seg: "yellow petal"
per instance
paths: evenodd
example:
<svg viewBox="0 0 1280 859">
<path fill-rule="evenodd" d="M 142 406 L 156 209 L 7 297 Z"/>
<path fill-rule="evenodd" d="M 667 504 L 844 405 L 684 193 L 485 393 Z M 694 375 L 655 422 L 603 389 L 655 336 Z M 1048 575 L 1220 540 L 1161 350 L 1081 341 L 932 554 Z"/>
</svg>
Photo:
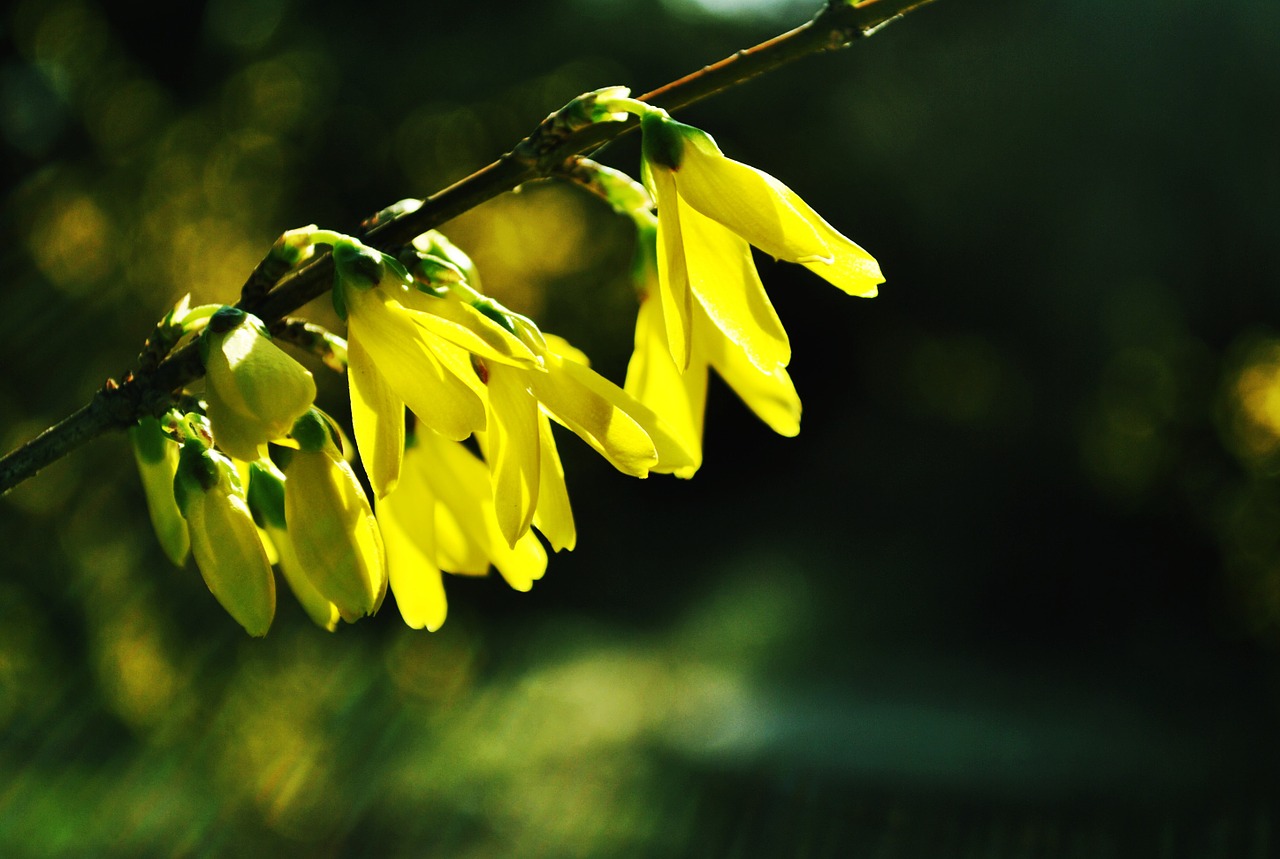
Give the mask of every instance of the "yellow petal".
<svg viewBox="0 0 1280 859">
<path fill-rule="evenodd" d="M 700 338 L 706 349 L 709 362 L 750 409 L 773 430 L 783 436 L 792 437 L 798 434 L 801 411 L 800 399 L 784 367 L 779 365 L 770 372 L 765 372 L 746 359 L 742 352 L 722 337 L 715 336 L 716 331 L 709 321 L 694 316 L 695 336 Z"/>
<path fill-rule="evenodd" d="M 336 604 L 343 619 L 349 622 L 376 611 L 385 593 L 386 581 L 384 547 L 371 508 L 349 465 L 344 461 L 324 451 L 297 451 L 286 467 L 285 504 L 286 522 L 297 558 L 322 596 Z"/>
<path fill-rule="evenodd" d="M 662 317 L 662 303 L 650 294 L 642 298 L 636 325 L 634 350 L 628 366 L 624 390 L 655 413 L 670 431 L 676 445 L 682 450 L 686 464 L 677 467 L 663 460 L 659 450 L 659 463 L 652 470 L 665 473 L 670 472 L 681 478 L 692 477 L 701 465 L 703 424 L 707 381 L 707 371 L 701 343 L 695 343 L 694 354 L 688 369 L 681 373 L 671 358 Z"/>
<path fill-rule="evenodd" d="M 413 450 L 413 469 L 422 475 L 438 502 L 436 506 L 437 544 L 443 549 L 441 522 L 446 520 L 468 542 L 485 556 L 494 565 L 513 588 L 526 592 L 543 574 L 547 561 L 546 554 L 536 537 L 527 530 L 512 547 L 502 532 L 496 518 L 489 468 L 462 445 L 434 434 L 419 435 L 419 446 Z M 442 564 L 441 568 L 451 572 L 471 573 L 475 569 L 456 569 Z M 543 490 L 539 487 L 539 500 Z"/>
<path fill-rule="evenodd" d="M 791 355 L 788 337 L 761 283 L 747 241 L 717 222 L 699 213 L 682 200 L 680 204 L 682 230 L 691 289 L 709 318 L 724 335 L 739 347 L 750 361 L 764 370 L 789 363 Z"/>
<path fill-rule="evenodd" d="M 216 445 L 233 458 L 246 462 L 256 461 L 265 455 L 264 446 L 270 437 L 260 422 L 251 417 L 246 417 L 228 405 L 215 388 L 208 386 L 205 394 L 206 412 Z"/>
<path fill-rule="evenodd" d="M 206 584 L 219 603 L 252 636 L 264 636 L 270 627 L 275 611 L 275 580 L 245 500 L 228 490 L 226 477 L 211 490 L 194 492 L 187 505 L 186 517 L 191 537 L 192 552 Z"/>
<path fill-rule="evenodd" d="M 658 165 L 649 170 L 659 214 L 657 233 L 657 247 L 660 293 L 663 304 L 667 338 L 673 360 L 680 369 L 688 366 L 691 334 L 689 320 L 692 297 L 689 287 L 685 250 L 682 234 L 676 181 L 671 171 Z"/>
<path fill-rule="evenodd" d="M 533 352 L 518 338 L 476 309 L 456 299 L 431 296 L 416 290 L 409 289 L 400 297 L 405 307 L 415 314 L 414 319 L 433 335 L 487 359 L 518 366 L 533 367 L 537 362 Z"/>
<path fill-rule="evenodd" d="M 539 416 L 539 434 L 541 446 L 541 475 L 539 499 L 533 522 L 555 551 L 572 550 L 576 545 L 576 528 L 568 495 L 562 463 L 559 456 L 549 418 L 540 411 Z M 666 360 L 671 361 L 668 353 Z M 543 567 L 546 562 L 544 554 Z"/>
<path fill-rule="evenodd" d="M 429 549 L 431 542 L 431 517 L 429 511 L 416 522 L 411 530 L 399 516 L 383 514 L 389 498 L 379 508 L 383 537 L 385 542 L 390 586 L 403 619 L 410 628 L 435 631 L 441 627 L 447 616 L 447 603 L 441 572 L 431 559 Z M 390 498 L 396 498 L 407 489 L 410 481 L 406 480 Z"/>
<path fill-rule="evenodd" d="M 484 406 L 471 384 L 443 365 L 428 341 L 428 336 L 405 309 L 394 301 L 383 301 L 377 289 L 365 290 L 348 290 L 349 338 L 362 346 L 388 385 L 426 425 L 450 438 L 461 440 L 485 425 Z"/>
<path fill-rule="evenodd" d="M 490 403 L 490 418 L 487 432 L 488 454 L 494 481 L 494 500 L 498 523 L 508 544 L 513 546 L 531 525 L 538 498 L 540 470 L 540 450 L 537 423 L 537 403 L 527 388 L 526 379 L 544 375 L 539 373 L 527 373 L 500 366 L 490 367 L 488 390 Z"/>
<path fill-rule="evenodd" d="M 584 366 L 549 352 L 545 357 L 548 367 L 546 374 L 527 374 L 531 389 L 549 414 L 578 435 L 619 470 L 633 476 L 644 477 L 659 460 L 654 441 L 630 412 L 643 413 L 649 411 L 618 387 Z"/>
<path fill-rule="evenodd" d="M 373 364 L 359 340 L 353 338 L 348 344 L 348 377 L 353 427 L 359 452 L 367 474 L 377 497 L 384 497 L 394 489 L 400 474 L 405 438 L 404 402 L 385 381 Z"/>
<path fill-rule="evenodd" d="M 829 262 L 825 260 L 801 261 L 804 266 L 848 294 L 860 297 L 874 297 L 878 292 L 877 285 L 885 281 L 876 260 L 862 248 L 840 233 L 789 188 L 772 177 L 767 177 L 778 192 L 798 212 L 809 221 L 827 245 Z"/>
<path fill-rule="evenodd" d="M 762 171 L 720 155 L 709 154 L 696 147 L 688 147 L 675 180 L 680 197 L 702 214 L 717 221 L 769 255 L 779 259 L 796 262 L 812 259 L 829 259 L 831 250 L 815 226 L 805 214 L 797 210 L 792 203 L 796 196 L 781 193 L 785 187 Z"/>
</svg>

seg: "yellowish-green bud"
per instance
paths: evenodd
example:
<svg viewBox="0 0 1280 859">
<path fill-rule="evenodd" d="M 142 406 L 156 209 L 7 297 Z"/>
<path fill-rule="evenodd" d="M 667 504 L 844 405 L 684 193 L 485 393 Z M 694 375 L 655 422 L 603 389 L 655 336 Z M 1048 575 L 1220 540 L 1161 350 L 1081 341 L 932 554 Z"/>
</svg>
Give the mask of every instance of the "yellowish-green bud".
<svg viewBox="0 0 1280 859">
<path fill-rule="evenodd" d="M 247 498 L 255 521 L 267 534 L 277 553 L 277 564 L 288 586 L 313 622 L 331 632 L 335 629 L 339 616 L 336 606 L 318 592 L 298 559 L 286 527 L 285 508 L 286 477 L 268 460 L 261 460 L 249 466 L 250 477 Z"/>
<path fill-rule="evenodd" d="M 369 502 L 349 464 L 342 458 L 324 426 L 314 421 L 301 420 L 294 434 L 301 448 L 291 454 L 285 468 L 285 521 L 296 560 L 321 598 L 334 604 L 342 618 L 349 622 L 377 611 L 386 591 L 385 556 L 382 539 Z"/>
<path fill-rule="evenodd" d="M 157 537 L 167 557 L 177 566 L 183 566 L 190 551 L 190 542 L 187 526 L 175 499 L 173 486 L 179 460 L 180 446 L 166 437 L 158 420 L 153 417 L 146 417 L 128 431 L 143 486 L 150 518 Z"/>
<path fill-rule="evenodd" d="M 250 463 L 260 458 L 262 445 L 287 435 L 294 422 L 309 409 L 317 392 L 310 372 L 272 343 L 260 319 L 235 308 L 226 307 L 215 313 L 202 337 L 201 346 L 206 368 L 207 412 L 216 444 L 233 457 Z"/>
<path fill-rule="evenodd" d="M 194 433 L 188 432 L 180 457 L 174 484 L 174 493 L 189 530 L 193 555 L 209 590 L 228 613 L 251 635 L 264 636 L 271 625 L 275 608 L 275 585 L 270 565 L 248 506 L 234 463 L 216 451 L 208 449 Z"/>
</svg>

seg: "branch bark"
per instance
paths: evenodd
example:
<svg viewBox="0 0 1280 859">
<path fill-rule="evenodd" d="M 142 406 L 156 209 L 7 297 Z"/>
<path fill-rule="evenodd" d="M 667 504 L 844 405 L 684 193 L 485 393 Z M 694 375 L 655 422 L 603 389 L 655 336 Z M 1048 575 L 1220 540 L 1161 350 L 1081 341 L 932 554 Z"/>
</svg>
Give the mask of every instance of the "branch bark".
<svg viewBox="0 0 1280 859">
<path fill-rule="evenodd" d="M 807 56 L 841 49 L 934 0 L 868 0 L 855 4 L 833 0 L 810 22 L 640 96 L 641 100 L 672 112 Z M 144 415 L 159 415 L 171 405 L 176 391 L 202 377 L 204 370 L 195 344 L 188 344 L 154 367 L 140 367 L 118 384 L 110 381 L 94 395 L 90 402 L 0 460 L 0 496 L 52 463 L 107 430 L 128 428 Z M 427 198 L 419 209 L 374 226 L 363 238 L 370 244 L 389 251 L 475 207 L 526 182 L 553 175 L 568 158 L 591 151 L 635 129 L 639 121 L 597 123 L 561 138 L 551 133 L 556 113 L 531 135 L 498 160 Z M 262 289 L 261 274 L 256 268 L 238 306 L 272 324 L 332 288 L 332 261 L 326 252 L 290 273 L 268 293 Z"/>
</svg>

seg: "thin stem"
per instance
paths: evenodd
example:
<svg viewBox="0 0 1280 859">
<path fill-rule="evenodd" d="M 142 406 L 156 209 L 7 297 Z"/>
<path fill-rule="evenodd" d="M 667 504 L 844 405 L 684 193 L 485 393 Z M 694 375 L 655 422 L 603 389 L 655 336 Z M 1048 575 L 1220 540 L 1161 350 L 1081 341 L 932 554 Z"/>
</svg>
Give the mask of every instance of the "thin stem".
<svg viewBox="0 0 1280 859">
<path fill-rule="evenodd" d="M 566 134 L 555 113 L 532 134 L 500 159 L 427 198 L 419 209 L 374 225 L 363 238 L 370 244 L 387 252 L 487 201 L 532 180 L 559 173 L 568 158 L 590 152 L 638 127 L 638 120 L 600 122 Z M 806 56 L 840 49 L 933 0 L 865 0 L 857 5 L 831 0 L 811 22 L 699 70 L 639 97 L 640 101 L 675 111 Z M 0 495 L 7 492 L 54 461 L 107 430 L 127 428 L 144 415 L 160 416 L 172 403 L 175 392 L 204 375 L 196 344 L 187 344 L 155 366 L 141 366 L 121 383 L 108 382 L 86 405 L 0 460 Z M 276 274 L 270 265 L 260 265 L 247 279 L 238 306 L 271 325 L 332 288 L 332 256 L 322 252 L 283 277 L 274 289 L 266 290 Z"/>
</svg>

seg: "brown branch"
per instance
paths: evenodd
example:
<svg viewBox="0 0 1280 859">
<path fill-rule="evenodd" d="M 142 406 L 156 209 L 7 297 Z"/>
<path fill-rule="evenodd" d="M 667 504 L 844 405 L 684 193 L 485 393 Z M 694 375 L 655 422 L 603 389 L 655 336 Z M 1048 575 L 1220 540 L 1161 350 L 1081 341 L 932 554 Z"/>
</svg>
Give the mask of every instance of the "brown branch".
<svg viewBox="0 0 1280 859">
<path fill-rule="evenodd" d="M 639 121 L 603 122 L 567 132 L 559 114 L 553 114 L 532 134 L 500 159 L 426 199 L 419 209 L 373 226 L 364 238 L 371 244 L 388 251 L 525 182 L 554 175 L 568 157 L 591 151 L 637 127 Z M 855 5 L 832 0 L 811 22 L 642 95 L 639 99 L 672 112 L 806 56 L 840 49 L 933 0 L 866 0 Z M 110 381 L 83 407 L 0 460 L 0 495 L 5 493 L 52 462 L 107 430 L 126 428 L 145 415 L 159 415 L 171 405 L 175 392 L 204 375 L 196 343 L 182 347 L 156 366 L 142 366 L 118 385 Z M 272 324 L 332 288 L 332 261 L 326 252 L 309 260 L 267 291 L 277 272 L 264 263 L 248 277 L 238 306 Z"/>
</svg>

